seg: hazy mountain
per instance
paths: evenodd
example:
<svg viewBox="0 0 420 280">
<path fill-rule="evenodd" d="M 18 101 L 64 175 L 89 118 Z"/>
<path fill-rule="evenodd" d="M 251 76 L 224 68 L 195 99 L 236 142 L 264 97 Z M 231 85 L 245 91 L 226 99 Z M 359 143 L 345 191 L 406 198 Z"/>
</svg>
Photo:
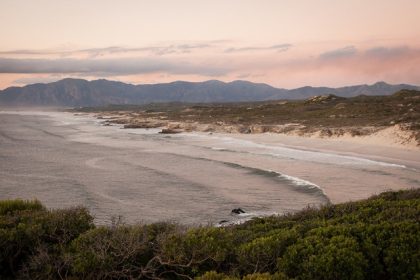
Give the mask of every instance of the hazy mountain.
<svg viewBox="0 0 420 280">
<path fill-rule="evenodd" d="M 390 95 L 402 89 L 413 89 L 418 90 L 420 87 L 411 85 L 403 84 L 394 85 L 388 84 L 384 82 L 378 82 L 370 86 L 366 84 L 360 85 L 350 86 L 337 88 L 321 87 L 312 87 L 308 86 L 290 90 L 288 92 L 288 96 L 292 99 L 305 99 L 312 96 L 332 94 L 343 97 L 352 97 L 360 95 L 366 95 L 370 96 L 379 95 Z"/>
<path fill-rule="evenodd" d="M 419 87 L 408 85 L 391 85 L 381 82 L 371 85 L 360 85 L 338 88 L 316 87 L 304 87 L 290 90 L 275 88 L 265 84 L 242 81 L 234 81 L 229 83 L 213 80 L 202 82 L 188 82 L 180 81 L 168 83 L 145 85 L 135 85 L 105 80 L 88 81 L 80 79 L 65 79 L 56 82 L 45 84 L 34 84 L 21 87 L 10 87 L 0 92 L 0 105 L 17 106 L 95 106 L 111 104 L 142 104 L 154 102 L 222 102 L 254 101 L 284 99 L 304 99 L 315 95 L 334 94 L 338 96 L 347 97 L 362 95 L 389 95 L 401 89 L 418 89 Z"/>
</svg>

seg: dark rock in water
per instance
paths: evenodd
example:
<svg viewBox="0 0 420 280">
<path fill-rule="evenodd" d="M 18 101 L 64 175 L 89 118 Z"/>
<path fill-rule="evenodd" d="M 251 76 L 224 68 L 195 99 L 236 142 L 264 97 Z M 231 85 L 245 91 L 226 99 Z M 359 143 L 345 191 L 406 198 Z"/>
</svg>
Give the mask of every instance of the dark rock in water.
<svg viewBox="0 0 420 280">
<path fill-rule="evenodd" d="M 218 223 L 221 224 L 229 222 L 228 220 L 222 220 Z"/>
<path fill-rule="evenodd" d="M 237 214 L 241 214 L 246 212 L 242 209 L 240 208 L 236 208 L 232 210 L 231 213 Z"/>
<path fill-rule="evenodd" d="M 163 130 L 159 133 L 164 134 L 173 134 L 180 133 L 183 131 L 175 129 L 171 129 L 167 128 L 169 129 L 161 129 Z"/>
</svg>

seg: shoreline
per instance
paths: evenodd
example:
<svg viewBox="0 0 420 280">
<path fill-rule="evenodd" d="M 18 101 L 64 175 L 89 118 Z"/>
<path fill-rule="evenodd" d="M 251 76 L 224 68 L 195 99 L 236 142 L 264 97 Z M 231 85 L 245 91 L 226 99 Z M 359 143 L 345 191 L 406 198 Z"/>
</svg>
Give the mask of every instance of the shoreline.
<svg viewBox="0 0 420 280">
<path fill-rule="evenodd" d="M 268 133 L 260 134 L 253 134 L 213 133 L 212 135 L 216 137 L 228 137 L 239 140 L 251 141 L 257 144 L 266 145 L 283 148 L 288 148 L 317 153 L 323 153 L 351 158 L 359 158 L 390 166 L 396 168 L 406 169 L 415 171 L 420 170 L 420 150 L 414 150 L 398 147 L 376 146 L 369 144 L 363 144 L 347 141 L 344 146 L 342 142 L 336 141 L 335 139 L 313 138 L 292 135 Z M 331 203 L 342 203 L 366 198 L 372 195 L 378 194 L 384 191 L 396 191 L 407 188 L 394 185 L 390 185 L 376 188 L 365 187 L 362 182 L 351 190 L 343 190 L 334 185 L 322 184 L 319 186 L 311 180 L 311 183 L 317 185 L 328 198 Z M 412 189 L 420 186 L 412 185 Z M 290 174 L 290 172 L 285 173 Z"/>
<path fill-rule="evenodd" d="M 103 125 L 108 126 L 115 124 L 119 124 L 124 126 L 124 128 L 158 128 L 162 129 L 162 133 L 172 134 L 184 132 L 217 133 L 237 135 L 259 135 L 263 134 L 272 135 L 280 135 L 310 139 L 321 139 L 347 143 L 380 146 L 397 148 L 409 150 L 420 151 L 420 144 L 416 139 L 416 132 L 409 129 L 409 127 L 403 124 L 397 124 L 386 126 L 359 126 L 338 128 L 334 127 L 307 127 L 299 123 L 289 123 L 281 125 L 243 125 L 227 124 L 218 122 L 214 123 L 184 122 L 152 117 L 142 117 L 133 113 L 121 112 L 102 112 L 98 113 L 87 113 L 98 119 L 103 121 Z"/>
<path fill-rule="evenodd" d="M 250 141 L 258 144 L 282 147 L 314 152 L 327 153 L 351 158 L 354 157 L 381 162 L 385 164 L 393 165 L 414 170 L 420 170 L 420 149 L 416 142 L 398 142 L 396 140 L 406 137 L 415 141 L 413 134 L 400 128 L 396 125 L 381 129 L 377 129 L 371 135 L 357 136 L 344 135 L 340 136 L 320 136 L 320 133 L 303 134 L 297 133 L 295 129 L 285 133 L 262 132 L 246 133 L 240 133 L 237 127 L 233 129 L 231 125 L 227 130 L 221 129 L 208 131 L 208 124 L 174 122 L 155 119 L 152 118 L 142 119 L 143 125 L 136 126 L 126 118 L 125 114 L 117 116 L 107 113 L 93 114 L 91 115 L 103 121 L 102 125 L 108 125 L 119 124 L 126 128 L 137 128 L 141 129 L 156 128 L 169 131 L 169 134 L 187 134 L 191 133 L 217 137 L 229 137 L 234 139 Z M 384 191 L 406 189 L 402 186 L 390 185 L 377 188 L 371 188 L 363 186 L 357 187 L 351 190 L 343 190 L 333 185 L 325 185 L 321 184 L 321 189 L 327 196 L 332 203 L 339 203 L 366 198 Z M 419 186 L 413 184 L 412 187 L 415 188 Z M 297 175 L 292 173 L 293 176 Z"/>
<path fill-rule="evenodd" d="M 263 146 L 272 150 L 287 161 L 279 160 L 277 156 L 272 157 L 263 150 L 258 160 L 249 165 L 247 156 L 236 156 L 232 163 L 259 169 L 276 172 L 305 180 L 319 186 L 325 193 L 332 203 L 337 203 L 361 199 L 388 190 L 395 190 L 418 187 L 420 178 L 413 173 L 420 171 L 420 150 L 397 146 L 393 147 L 368 143 L 363 143 L 351 141 L 327 138 L 306 137 L 277 133 L 233 133 L 189 131 L 161 137 L 182 137 L 186 143 L 193 141 L 193 145 L 197 144 L 194 135 L 204 136 L 204 141 L 217 143 L 220 139 L 221 147 L 226 139 L 231 138 L 240 145 L 250 143 L 254 149 L 259 149 Z M 111 115 L 65 113 L 72 117 L 76 115 L 94 120 L 97 126 L 102 127 L 110 121 L 117 120 Z M 373 170 L 358 181 L 353 175 L 352 166 L 340 161 L 354 161 L 366 164 L 366 168 Z M 321 168 L 314 162 L 305 160 L 302 156 L 311 156 L 312 152 L 316 157 L 321 156 L 323 162 L 333 161 L 331 167 L 325 166 Z M 225 160 L 223 152 L 207 155 L 207 158 L 215 162 L 221 162 Z M 299 165 L 288 165 L 288 154 L 292 155 L 297 153 Z M 390 180 L 381 178 L 380 173 L 375 174 L 375 170 L 397 174 Z M 410 182 L 398 178 L 403 174 L 408 172 L 412 174 L 406 178 L 412 178 Z M 172 149 L 170 147 L 161 151 L 161 147 L 156 147 L 153 151 L 166 153 Z M 343 180 L 339 183 L 334 179 L 337 175 L 347 179 L 344 185 Z M 124 126 L 125 122 L 115 125 L 114 130 Z M 173 154 L 182 155 L 184 150 L 178 150 Z M 154 129 L 153 134 L 158 134 L 161 129 Z M 102 141 L 96 140 L 94 142 L 102 145 Z M 146 127 L 138 130 L 147 131 Z M 108 130 L 104 126 L 100 129 Z M 216 152 L 218 145 L 214 149 L 210 146 Z M 109 126 L 114 126 L 112 121 Z M 130 133 L 130 128 L 125 131 Z M 137 145 L 133 142 L 133 148 Z M 220 148 L 221 152 L 226 149 Z M 122 119 L 117 119 L 118 123 Z"/>
</svg>

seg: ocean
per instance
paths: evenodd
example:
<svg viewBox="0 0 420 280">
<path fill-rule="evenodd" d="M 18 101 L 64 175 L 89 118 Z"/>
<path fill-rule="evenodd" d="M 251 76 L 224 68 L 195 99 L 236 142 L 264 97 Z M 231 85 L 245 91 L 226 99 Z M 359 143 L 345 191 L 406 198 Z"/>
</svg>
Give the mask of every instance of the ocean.
<svg viewBox="0 0 420 280">
<path fill-rule="evenodd" d="M 102 121 L 90 116 L 59 112 L 3 111 L 0 114 L 0 199 L 38 199 L 49 208 L 61 208 L 81 205 L 87 207 L 94 216 L 96 224 L 108 224 L 118 218 L 127 223 L 144 223 L 167 221 L 189 224 L 217 224 L 221 221 L 236 223 L 258 216 L 289 213 L 311 206 L 317 206 L 331 202 L 331 197 L 347 197 L 358 199 L 390 187 L 406 188 L 419 186 L 418 162 L 412 166 L 397 161 L 367 158 L 360 155 L 335 153 L 295 147 L 279 143 L 271 144 L 239 138 L 229 135 L 203 133 L 159 134 L 160 129 L 124 129 L 120 126 L 103 126 Z M 238 215 L 230 213 L 233 208 L 242 208 L 246 213 Z"/>
</svg>

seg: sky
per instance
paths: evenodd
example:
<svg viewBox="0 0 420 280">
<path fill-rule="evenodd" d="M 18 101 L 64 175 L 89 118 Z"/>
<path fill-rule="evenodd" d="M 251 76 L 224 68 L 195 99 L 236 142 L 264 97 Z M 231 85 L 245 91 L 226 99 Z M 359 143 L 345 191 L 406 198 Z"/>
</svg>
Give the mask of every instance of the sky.
<svg viewBox="0 0 420 280">
<path fill-rule="evenodd" d="M 216 79 L 221 81 L 244 80 L 269 84 L 276 87 L 293 88 L 304 86 L 330 86 L 334 87 L 378 82 L 420 84 L 420 0 L 176 0 L 0 0 L 0 89 L 40 82 L 46 83 L 69 77 L 92 80 L 102 78 L 136 84 L 171 82 L 176 80 L 199 81 Z"/>
</svg>

